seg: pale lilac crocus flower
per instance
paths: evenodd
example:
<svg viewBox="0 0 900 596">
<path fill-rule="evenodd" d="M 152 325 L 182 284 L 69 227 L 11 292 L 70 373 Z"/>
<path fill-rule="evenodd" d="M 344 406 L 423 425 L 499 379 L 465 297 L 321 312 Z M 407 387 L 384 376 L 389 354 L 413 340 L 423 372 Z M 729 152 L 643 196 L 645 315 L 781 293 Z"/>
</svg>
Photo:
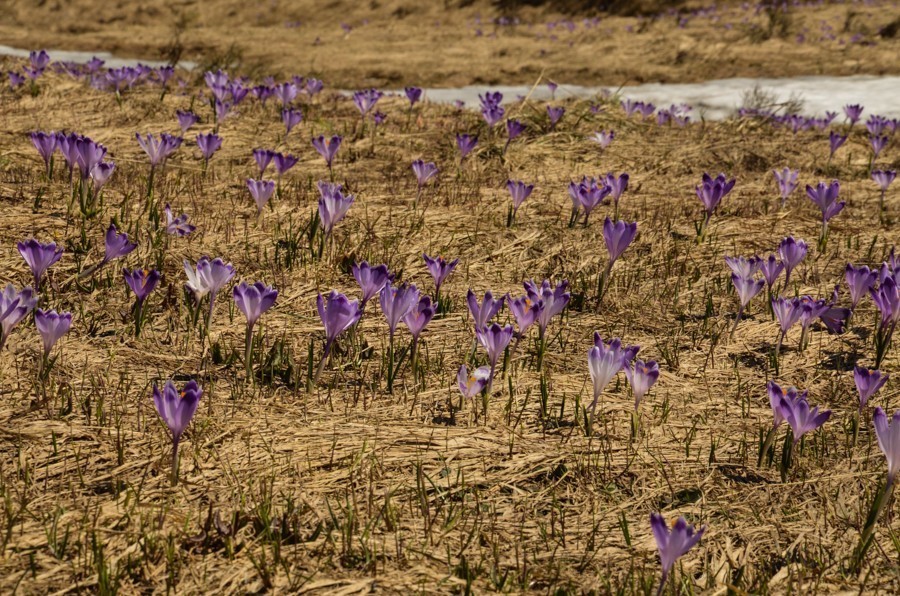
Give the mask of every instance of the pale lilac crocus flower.
<svg viewBox="0 0 900 596">
<path fill-rule="evenodd" d="M 508 227 L 511 225 L 518 210 L 524 202 L 530 196 L 534 189 L 534 185 L 519 181 L 508 180 L 506 185 L 512 200 L 512 204 L 507 223 Z"/>
<path fill-rule="evenodd" d="M 660 373 L 658 363 L 652 360 L 645 362 L 638 359 L 631 365 L 627 363 L 624 367 L 625 375 L 629 384 L 632 388 L 634 399 L 634 405 L 635 411 L 637 411 L 643 398 L 657 381 Z"/>
<path fill-rule="evenodd" d="M 787 200 L 797 187 L 798 185 L 799 170 L 792 170 L 786 167 L 782 170 L 772 170 L 781 195 L 782 205 L 783 209 Z"/>
<path fill-rule="evenodd" d="M 239 310 L 243 313 L 247 320 L 247 325 L 245 337 L 245 360 L 246 372 L 248 381 L 253 378 L 252 357 L 252 335 L 254 326 L 262 315 L 274 305 L 279 292 L 273 287 L 267 286 L 261 282 L 257 282 L 251 285 L 244 282 L 233 288 L 233 298 Z"/>
<path fill-rule="evenodd" d="M 896 177 L 896 171 L 892 170 L 876 170 L 872 172 L 872 179 L 880 187 L 880 196 L 879 203 L 881 211 L 884 211 L 884 199 L 887 190 Z"/>
<path fill-rule="evenodd" d="M 178 484 L 178 450 L 181 438 L 196 411 L 203 392 L 197 383 L 192 380 L 185 384 L 182 390 L 178 391 L 170 379 L 165 385 L 161 392 L 155 384 L 153 388 L 153 398 L 155 407 L 160 417 L 167 426 L 172 434 L 172 485 Z"/>
<path fill-rule="evenodd" d="M 860 412 L 865 408 L 870 398 L 882 388 L 889 378 L 889 375 L 878 370 L 871 370 L 858 366 L 854 366 L 854 380 L 859 396 L 859 408 Z"/>
<path fill-rule="evenodd" d="M 361 263 L 355 263 L 352 268 L 352 273 L 354 278 L 360 286 L 362 292 L 362 296 L 360 302 L 360 310 L 364 309 L 369 300 L 379 293 L 386 283 L 393 280 L 394 276 L 389 271 L 386 265 L 371 266 L 368 262 L 364 261 Z"/>
<path fill-rule="evenodd" d="M 808 250 L 808 246 L 804 240 L 796 240 L 792 237 L 788 237 L 783 239 L 778 248 L 778 255 L 785 267 L 785 288 L 789 284 L 791 273 L 796 266 L 806 257 Z"/>
<path fill-rule="evenodd" d="M 662 576 L 660 586 L 657 592 L 658 596 L 663 594 L 665 585 L 671 570 L 678 559 L 685 554 L 699 542 L 707 527 L 703 526 L 698 530 L 687 522 L 683 517 L 679 517 L 670 530 L 662 514 L 653 513 L 650 519 L 651 528 L 658 547 L 662 571 Z"/>
<path fill-rule="evenodd" d="M 54 264 L 60 260 L 63 252 L 62 248 L 58 247 L 56 243 L 52 242 L 44 244 L 32 238 L 24 241 L 16 243 L 18 251 L 29 267 L 32 273 L 34 281 L 34 288 L 39 291 L 43 274 Z"/>
<path fill-rule="evenodd" d="M 32 288 L 26 287 L 18 292 L 12 284 L 8 284 L 0 294 L 0 351 L 4 347 L 12 331 L 16 326 L 23 319 L 33 310 L 37 303 L 38 297 Z"/>
<path fill-rule="evenodd" d="M 43 355 L 43 361 L 45 366 L 51 351 L 57 342 L 69 331 L 72 321 L 72 314 L 67 312 L 58 313 L 54 310 L 45 311 L 39 308 L 35 310 L 35 325 L 41 337 L 44 350 Z"/>
<path fill-rule="evenodd" d="M 868 266 L 862 266 L 858 268 L 848 263 L 845 269 L 845 280 L 848 286 L 851 299 L 852 308 L 854 311 L 861 300 L 875 285 L 878 279 L 878 272 L 870 270 Z"/>
<path fill-rule="evenodd" d="M 476 331 L 485 327 L 497 314 L 503 306 L 506 297 L 502 296 L 498 299 L 494 299 L 493 295 L 490 291 L 486 291 L 480 306 L 474 292 L 470 288 L 467 293 L 467 304 L 471 315 L 472 315 Z"/>
<path fill-rule="evenodd" d="M 317 383 L 329 356 L 333 345 L 340 335 L 357 324 L 362 316 L 362 307 L 358 301 L 349 299 L 344 295 L 332 290 L 325 298 L 320 293 L 317 297 L 317 310 L 326 332 L 326 340 L 323 357 L 317 370 L 313 383 Z"/>
<path fill-rule="evenodd" d="M 263 209 L 275 191 L 275 185 L 274 181 L 268 180 L 261 180 L 247 179 L 246 183 L 249 191 L 256 204 L 258 211 L 258 215 L 261 215 Z"/>
</svg>

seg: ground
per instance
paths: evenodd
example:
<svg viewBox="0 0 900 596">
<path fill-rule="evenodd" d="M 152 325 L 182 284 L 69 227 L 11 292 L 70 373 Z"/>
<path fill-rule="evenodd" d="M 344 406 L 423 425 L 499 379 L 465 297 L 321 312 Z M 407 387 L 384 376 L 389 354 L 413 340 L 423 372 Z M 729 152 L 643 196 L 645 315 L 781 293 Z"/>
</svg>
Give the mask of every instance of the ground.
<svg viewBox="0 0 900 596">
<path fill-rule="evenodd" d="M 346 14 L 355 29 L 341 38 L 339 2 L 322 14 L 251 8 L 223 3 L 187 5 L 192 24 L 183 30 L 186 58 L 217 54 L 237 39 L 249 75 L 317 72 L 326 78 L 326 93 L 299 104 L 306 119 L 285 138 L 277 106 L 248 99 L 218 128 L 225 144 L 204 169 L 193 138 L 214 128 L 209 107 L 195 97 L 203 84 L 191 82 L 187 94 L 140 86 L 119 98 L 53 72 L 38 80 L 38 94 L 4 90 L 0 102 L 1 281 L 26 286 L 31 276 L 14 243 L 32 236 L 61 243 L 67 251 L 49 275 L 40 306 L 73 312 L 73 329 L 52 353 L 58 357 L 48 375 L 39 375 L 40 339 L 30 318 L 19 324 L 0 356 L 0 495 L 0 584 L 9 592 L 343 593 L 454 592 L 652 593 L 659 583 L 659 562 L 648 522 L 651 511 L 708 526 L 702 541 L 676 568 L 669 590 L 715 593 L 897 591 L 898 521 L 888 512 L 860 571 L 851 570 L 852 554 L 886 465 L 871 428 L 871 407 L 900 404 L 896 383 L 889 382 L 862 413 L 859 433 L 851 427 L 859 408 L 851 368 L 873 365 L 872 330 L 878 311 L 866 297 L 843 335 L 830 335 L 816 322 L 804 351 L 795 327 L 774 359 L 778 328 L 758 296 L 730 338 L 738 305 L 724 255 L 771 255 L 785 235 L 807 239 L 811 251 L 782 293 L 829 298 L 848 264 L 879 266 L 895 241 L 900 196 L 893 186 L 880 213 L 866 132 L 859 124 L 832 160 L 822 130 L 798 132 L 749 119 L 677 127 L 625 116 L 615 99 L 564 103 L 566 115 L 551 131 L 543 103 L 507 105 L 530 129 L 504 153 L 505 133 L 487 130 L 479 114 L 387 97 L 377 105 L 389 118 L 373 134 L 353 105 L 327 89 L 410 83 L 533 82 L 540 74 L 564 82 L 625 81 L 775 73 L 742 49 L 687 45 L 699 70 L 653 59 L 586 64 L 562 56 L 518 71 L 519 56 L 495 57 L 493 42 L 538 49 L 532 33 L 500 31 L 500 41 L 474 36 L 473 12 L 421 11 L 447 32 L 445 71 L 432 72 L 411 52 L 432 35 L 412 27 L 409 46 L 380 52 L 389 5 Z M 406 364 L 391 394 L 386 385 L 387 326 L 378 306 L 370 303 L 354 337 L 344 336 L 316 387 L 309 375 L 323 353 L 324 333 L 314 298 L 332 289 L 359 296 L 348 266 L 358 260 L 386 264 L 401 279 L 433 293 L 422 253 L 461 259 L 442 290 L 451 305 L 422 335 L 420 381 Z M 460 363 L 482 363 L 465 302 L 466 291 L 523 294 L 524 279 L 569 280 L 573 301 L 549 326 L 546 357 L 538 364 L 535 329 L 508 355 L 495 383 L 487 418 L 460 400 L 455 378 Z M 74 17 L 85 5 L 17 5 L 0 31 L 12 45 L 86 49 L 88 35 L 105 49 L 135 55 L 167 44 L 177 11 L 109 7 L 105 19 Z M 253 379 L 243 373 L 244 319 L 227 294 L 218 299 L 208 345 L 190 319 L 182 262 L 217 255 L 234 264 L 238 280 L 267 282 L 280 290 L 276 306 L 260 319 Z M 97 215 L 80 212 L 59 158 L 52 182 L 27 137 L 34 130 L 75 130 L 105 144 L 117 166 Z M 618 214 L 638 225 L 638 237 L 616 264 L 603 302 L 596 299 L 596 281 L 608 258 L 600 229 L 612 206 L 599 206 L 586 225 L 568 226 L 570 180 L 624 171 L 632 177 Z M 662 375 L 639 409 L 639 430 L 632 430 L 632 400 L 623 373 L 605 390 L 589 437 L 583 408 L 593 395 L 586 360 L 594 332 L 641 346 L 641 358 L 659 360 Z M 810 403 L 834 411 L 822 429 L 806 436 L 784 479 L 776 463 L 757 466 L 760 438 L 773 424 L 765 387 L 767 379 L 808 390 Z M 871 46 L 743 40 L 745 47 L 780 55 L 786 76 L 820 67 L 831 74 L 892 72 L 896 40 Z M 178 131 L 174 111 L 193 107 L 204 119 L 155 179 L 154 199 L 188 215 L 198 231 L 184 239 L 155 232 L 143 213 L 150 166 L 133 133 Z M 307 236 L 326 166 L 308 142 L 314 134 L 343 134 L 333 176 L 358 198 L 321 256 Z M 181 446 L 180 483 L 170 486 L 169 434 L 152 406 L 152 384 L 197 378 L 205 394 Z M 291 152 L 301 160 L 281 181 L 280 195 L 259 216 L 243 181 L 258 174 L 250 152 L 258 146 Z M 624 35 L 625 18 L 613 17 L 617 51 L 645 55 L 651 45 L 699 44 L 692 24 L 682 31 L 655 21 L 646 34 Z M 121 269 L 157 267 L 163 280 L 148 301 L 145 331 L 134 338 L 131 305 Z M 821 222 L 802 185 L 838 179 L 846 209 L 832 221 L 828 244 L 816 248 Z M 695 231 L 703 210 L 694 190 L 704 171 L 738 180 L 700 239 Z M 138 250 L 86 280 L 76 274 L 101 260 L 103 234 L 112 219 L 139 242 Z M 537 188 L 507 228 L 508 178 L 531 181 Z M 801 185 L 783 208 L 770 170 L 787 166 L 801 170 Z M 417 201 L 410 162 L 417 157 L 436 162 L 441 173 Z M 480 135 L 475 153 L 460 163 L 454 140 L 456 131 Z M 897 168 L 900 158 L 894 140 L 873 166 Z M 615 140 L 604 152 L 587 137 L 598 130 L 615 130 Z M 888 20 L 882 11 L 860 6 L 867 28 Z M 381 70 L 380 75 L 359 51 L 368 35 Z M 300 36 L 299 63 L 279 48 Z M 492 60 L 452 59 L 463 50 L 481 51 Z M 840 4 L 821 9 L 835 20 L 851 10 Z M 815 23 L 819 16 L 807 9 L 794 22 Z M 880 368 L 897 370 L 896 347 Z M 596 43 L 577 51 L 602 55 Z"/>
</svg>

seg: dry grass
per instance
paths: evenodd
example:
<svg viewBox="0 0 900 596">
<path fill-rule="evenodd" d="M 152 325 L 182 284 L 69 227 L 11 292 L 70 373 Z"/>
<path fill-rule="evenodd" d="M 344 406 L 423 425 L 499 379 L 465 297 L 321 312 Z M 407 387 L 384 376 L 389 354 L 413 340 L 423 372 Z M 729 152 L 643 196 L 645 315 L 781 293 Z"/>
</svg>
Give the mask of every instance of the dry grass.
<svg viewBox="0 0 900 596">
<path fill-rule="evenodd" d="M 725 339 L 736 307 L 723 254 L 770 254 L 785 234 L 814 240 L 819 230 L 813 206 L 798 192 L 781 211 L 769 170 L 785 165 L 801 168 L 803 184 L 837 176 L 849 206 L 835 221 L 827 253 L 812 252 L 797 273 L 794 291 L 829 297 L 847 262 L 878 264 L 889 249 L 900 201 L 895 189 L 887 198 L 888 217 L 880 222 L 865 138 L 858 130 L 830 165 L 822 133 L 793 134 L 748 121 L 670 128 L 623 118 L 616 105 L 592 115 L 586 103 L 572 103 L 556 132 L 544 134 L 545 106 L 527 104 L 511 108 L 532 130 L 503 157 L 476 114 L 426 104 L 408 125 L 403 101 L 385 98 L 378 107 L 390 115 L 375 139 L 352 137 L 359 118 L 351 102 L 328 97 L 304 107 L 307 119 L 285 142 L 275 109 L 247 102 L 220 128 L 225 144 L 204 174 L 191 141 L 172 159 L 156 192 L 199 227 L 193 237 L 160 242 L 138 218 L 149 166 L 132 133 L 176 130 L 174 112 L 192 100 L 140 89 L 123 100 L 50 75 L 38 97 L 3 95 L 0 170 L 2 280 L 22 285 L 30 278 L 13 242 L 31 236 L 64 243 L 67 253 L 53 269 L 44 304 L 74 312 L 75 324 L 46 383 L 37 378 L 38 338 L 32 323 L 22 323 L 1 356 L 0 581 L 9 592 L 285 592 L 318 593 L 512 591 L 650 593 L 659 575 L 647 515 L 658 510 L 710 526 L 700 547 L 685 557 L 675 588 L 689 592 L 897 591 L 896 521 L 888 517 L 859 577 L 847 572 L 851 552 L 885 464 L 867 424 L 853 447 L 848 422 L 856 409 L 851 364 L 871 362 L 872 303 L 865 301 L 849 334 L 833 338 L 817 327 L 806 352 L 797 351 L 797 329 L 788 337 L 777 375 L 768 357 L 777 331 L 758 299 L 732 341 Z M 323 335 L 313 304 L 316 291 L 358 292 L 346 264 L 365 257 L 430 290 L 422 252 L 461 258 L 447 285 L 453 311 L 431 324 L 423 339 L 424 383 L 415 385 L 407 368 L 391 396 L 384 386 L 385 323 L 375 307 L 363 318 L 358 344 L 347 341 L 317 389 L 305 392 L 308 349 L 321 354 Z M 523 278 L 571 280 L 574 299 L 564 316 L 551 323 L 552 338 L 541 374 L 528 341 L 497 381 L 487 424 L 475 423 L 470 404 L 453 414 L 455 372 L 471 351 L 473 333 L 463 300 L 467 289 L 520 293 Z M 182 261 L 207 254 L 233 261 L 240 279 L 273 283 L 280 291 L 277 306 L 262 319 L 259 376 L 252 385 L 243 377 L 243 317 L 224 299 L 216 307 L 211 350 L 202 352 L 182 299 Z M 48 185 L 25 133 L 38 129 L 73 129 L 106 144 L 117 165 L 99 216 L 88 219 L 67 208 L 70 187 L 60 177 Z M 588 227 L 567 228 L 569 179 L 628 170 L 633 181 L 621 204 L 624 219 L 638 221 L 640 235 L 614 269 L 613 285 L 601 307 L 593 301 L 594 281 L 606 258 L 598 213 Z M 642 407 L 642 435 L 630 436 L 630 399 L 622 374 L 604 396 L 595 436 L 586 438 L 580 409 L 590 392 L 585 356 L 594 330 L 641 345 L 643 356 L 661 361 L 662 377 Z M 772 420 L 763 384 L 771 378 L 810 390 L 810 401 L 836 411 L 824 429 L 809 437 L 785 483 L 774 468 L 756 466 L 758 435 Z M 326 259 L 314 260 L 302 242 L 290 266 L 284 252 L 315 209 L 314 183 L 328 172 L 309 144 L 311 134 L 344 133 L 335 176 L 359 196 Z M 182 447 L 182 483 L 168 486 L 168 437 L 149 400 L 152 382 L 171 377 L 200 379 L 205 397 Z M 302 158 L 283 184 L 283 194 L 259 220 L 242 180 L 256 171 L 249 153 L 255 146 L 287 150 Z M 81 289 L 65 282 L 99 258 L 103 232 L 111 217 L 141 240 L 137 251 Z M 140 340 L 133 337 L 121 266 L 158 266 L 164 280 L 149 300 L 149 321 Z M 692 190 L 704 171 L 729 173 L 739 179 L 700 246 L 693 237 L 701 207 Z M 409 162 L 418 156 L 439 163 L 440 180 L 417 210 Z M 538 184 L 512 229 L 505 228 L 508 176 Z M 481 146 L 457 171 L 454 131 L 481 132 Z M 617 140 L 602 156 L 586 138 L 591 131 L 614 128 Z M 890 384 L 876 397 L 877 406 L 898 406 L 897 386 Z M 547 385 L 548 413 L 539 413 L 542 375 Z M 896 349 L 881 368 L 896 370 Z M 892 146 L 881 165 L 899 158 Z"/>
<path fill-rule="evenodd" d="M 8 0 L 0 33 L 7 46 L 94 51 L 103 50 L 141 59 L 168 59 L 178 55 L 206 66 L 241 67 L 244 71 L 285 76 L 299 73 L 318 76 L 333 86 L 343 88 L 421 86 L 445 87 L 472 84 L 529 84 L 543 74 L 563 83 L 618 86 L 647 82 L 689 82 L 737 76 L 793 76 L 800 75 L 899 74 L 900 37 L 879 37 L 880 30 L 890 24 L 896 11 L 891 0 L 872 4 L 840 3 L 794 8 L 788 13 L 742 8 L 742 2 L 726 2 L 717 12 L 687 20 L 685 27 L 678 27 L 680 14 L 653 19 L 600 14 L 599 25 L 586 29 L 580 16 L 555 12 L 551 1 L 546 6 L 501 10 L 491 1 L 339 0 L 274 0 L 257 3 L 237 0 L 130 2 L 109 3 L 90 0 L 36 3 L 32 0 Z M 498 16 L 518 17 L 521 24 L 513 27 L 493 24 Z M 577 26 L 571 34 L 562 23 L 569 20 Z M 849 42 L 857 34 L 870 45 Z M 709 2 L 692 2 L 692 8 L 709 6 Z M 354 27 L 348 34 L 340 27 L 342 22 Z"/>
</svg>

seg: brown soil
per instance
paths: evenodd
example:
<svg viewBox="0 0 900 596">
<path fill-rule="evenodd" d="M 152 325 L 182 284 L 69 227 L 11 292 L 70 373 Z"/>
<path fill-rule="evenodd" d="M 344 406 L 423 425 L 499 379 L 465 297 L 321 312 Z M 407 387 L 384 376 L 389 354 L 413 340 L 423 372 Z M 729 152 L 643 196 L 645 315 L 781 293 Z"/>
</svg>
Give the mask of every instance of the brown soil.
<svg viewBox="0 0 900 596">
<path fill-rule="evenodd" d="M 731 340 L 727 338 L 737 305 L 723 255 L 769 255 L 788 233 L 816 244 L 818 213 L 799 189 L 781 210 L 770 169 L 787 165 L 801 169 L 801 184 L 839 178 L 847 208 L 834 220 L 827 251 L 812 249 L 786 292 L 828 297 L 847 263 L 878 265 L 895 241 L 900 199 L 896 182 L 880 217 L 865 135 L 858 129 L 832 162 L 822 132 L 792 133 L 747 120 L 667 128 L 623 116 L 614 101 L 594 115 L 586 102 L 570 102 L 557 131 L 548 134 L 544 104 L 510 107 L 532 129 L 501 158 L 502 135 L 488 135 L 478 115 L 426 104 L 408 119 L 404 100 L 386 98 L 377 106 L 389 116 L 374 138 L 353 136 L 360 118 L 350 102 L 326 96 L 303 108 L 307 119 L 285 141 L 274 105 L 262 108 L 249 100 L 220 128 L 225 144 L 204 174 L 191 136 L 157 180 L 156 195 L 199 227 L 191 238 L 155 242 L 141 211 L 149 167 L 133 132 L 176 131 L 174 111 L 191 106 L 191 98 L 141 88 L 117 100 L 63 76 L 47 75 L 36 97 L 2 91 L 0 126 L 0 280 L 24 286 L 30 277 L 14 243 L 30 236 L 62 243 L 67 253 L 51 271 L 43 305 L 73 311 L 75 322 L 46 381 L 36 374 L 40 341 L 30 319 L 20 323 L 0 357 L 0 582 L 5 592 L 241 593 L 256 592 L 355 593 L 536 591 L 547 593 L 649 593 L 660 576 L 647 516 L 656 510 L 710 527 L 700 546 L 684 557 L 671 581 L 679 590 L 832 593 L 842 590 L 898 592 L 895 516 L 884 517 L 860 575 L 846 571 L 885 465 L 866 413 L 856 443 L 849 425 L 857 410 L 852 364 L 872 365 L 873 302 L 864 300 L 848 333 L 836 338 L 815 325 L 807 350 L 798 350 L 799 329 L 789 333 L 777 373 L 768 358 L 778 332 L 758 297 Z M 317 291 L 359 292 L 345 265 L 356 258 L 382 264 L 427 291 L 433 289 L 421 259 L 422 252 L 461 259 L 445 287 L 453 308 L 423 335 L 421 385 L 405 368 L 392 395 L 385 391 L 386 325 L 376 305 L 369 306 L 356 343 L 345 338 L 317 388 L 306 393 L 307 352 L 320 357 L 324 335 L 313 304 Z M 538 372 L 532 333 L 497 380 L 487 423 L 475 420 L 471 403 L 452 415 L 457 367 L 470 356 L 473 334 L 464 303 L 467 290 L 521 293 L 522 279 L 570 280 L 574 299 L 565 315 L 552 321 L 543 372 Z M 243 318 L 226 296 L 217 303 L 209 349 L 202 350 L 182 299 L 182 261 L 206 254 L 233 262 L 239 279 L 272 283 L 281 294 L 257 330 L 263 360 L 253 384 L 243 377 Z M 117 166 L 99 215 L 82 217 L 60 172 L 49 185 L 26 134 L 37 129 L 76 130 L 106 144 Z M 585 437 L 581 410 L 591 392 L 585 357 L 594 331 L 642 346 L 641 357 L 660 360 L 661 377 L 641 408 L 641 435 L 630 436 L 631 398 L 622 376 L 605 391 L 594 437 Z M 567 228 L 569 180 L 610 171 L 632 174 L 621 217 L 638 222 L 639 236 L 614 268 L 612 285 L 601 306 L 592 297 L 607 256 L 600 230 L 609 208 L 599 208 L 587 227 Z M 784 483 L 775 467 L 757 467 L 758 435 L 772 424 L 764 383 L 772 379 L 809 390 L 811 402 L 835 411 L 825 428 L 807 437 Z M 329 174 L 308 139 L 330 131 L 346 135 L 334 173 L 358 198 L 322 261 L 313 258 L 298 234 L 315 210 L 315 182 Z M 205 396 L 182 445 L 181 484 L 169 486 L 169 438 L 149 399 L 152 383 L 170 377 L 199 379 Z M 257 146 L 289 151 L 302 158 L 283 183 L 283 195 L 258 220 L 243 181 L 256 171 L 249 153 Z M 146 332 L 135 340 L 120 267 L 156 266 L 164 280 L 150 298 Z M 78 288 L 70 278 L 102 254 L 102 234 L 112 217 L 141 241 L 137 251 Z M 702 210 L 693 189 L 703 172 L 725 172 L 738 180 L 699 245 L 693 232 Z M 416 209 L 410 161 L 419 157 L 438 162 L 440 178 Z M 505 227 L 508 177 L 538 184 L 512 228 Z M 153 44 L 126 46 L 123 23 L 80 19 L 112 48 L 142 53 Z M 315 61 L 336 85 L 358 86 L 386 79 L 362 76 L 363 67 L 328 66 L 320 54 Z M 456 130 L 481 134 L 480 148 L 458 168 L 453 138 Z M 76 38 L 65 34 L 20 28 L 21 45 L 51 45 Z M 898 407 L 900 396 L 893 380 L 873 399 L 873 406 Z M 587 134 L 614 128 L 614 144 L 601 155 Z M 264 48 L 259 53 L 290 72 L 307 70 Z M 895 140 L 876 165 L 900 166 Z M 548 414 L 539 413 L 542 374 L 548 385 Z M 257 14 L 236 4 L 226 23 Z M 197 104 L 203 131 L 211 130 L 209 109 Z M 881 368 L 894 373 L 899 361 L 895 347 Z M 372 24 L 350 33 L 348 44 L 376 30 Z M 207 5 L 196 4 L 198 23 L 214 15 Z M 198 27 L 189 36 L 218 35 Z M 846 51 L 881 52 L 886 45 Z"/>
</svg>

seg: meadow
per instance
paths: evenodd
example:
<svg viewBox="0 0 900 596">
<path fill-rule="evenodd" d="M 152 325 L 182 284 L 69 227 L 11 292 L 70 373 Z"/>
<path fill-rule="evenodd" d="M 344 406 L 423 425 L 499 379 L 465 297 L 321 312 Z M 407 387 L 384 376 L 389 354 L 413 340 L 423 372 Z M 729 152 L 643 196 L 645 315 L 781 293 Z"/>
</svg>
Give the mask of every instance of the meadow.
<svg viewBox="0 0 900 596">
<path fill-rule="evenodd" d="M 559 594 L 897 592 L 900 542 L 891 489 L 900 464 L 900 394 L 892 377 L 900 360 L 891 338 L 900 315 L 900 259 L 894 250 L 900 206 L 896 120 L 865 111 L 865 96 L 839 113 L 806 116 L 757 94 L 733 119 L 712 123 L 690 106 L 652 106 L 629 101 L 626 89 L 587 100 L 484 96 L 477 110 L 433 103 L 406 79 L 406 92 L 384 93 L 338 63 L 333 84 L 325 72 L 287 73 L 275 62 L 267 73 L 233 64 L 230 71 L 64 64 L 36 50 L 29 60 L 3 59 L 0 98 L 0 260 L 0 395 L 0 585 L 9 593 L 475 593 L 532 591 Z M 848 51 L 872 52 L 871 69 L 898 44 L 888 40 Z M 527 73 L 529 83 L 552 86 L 556 74 Z"/>
</svg>

